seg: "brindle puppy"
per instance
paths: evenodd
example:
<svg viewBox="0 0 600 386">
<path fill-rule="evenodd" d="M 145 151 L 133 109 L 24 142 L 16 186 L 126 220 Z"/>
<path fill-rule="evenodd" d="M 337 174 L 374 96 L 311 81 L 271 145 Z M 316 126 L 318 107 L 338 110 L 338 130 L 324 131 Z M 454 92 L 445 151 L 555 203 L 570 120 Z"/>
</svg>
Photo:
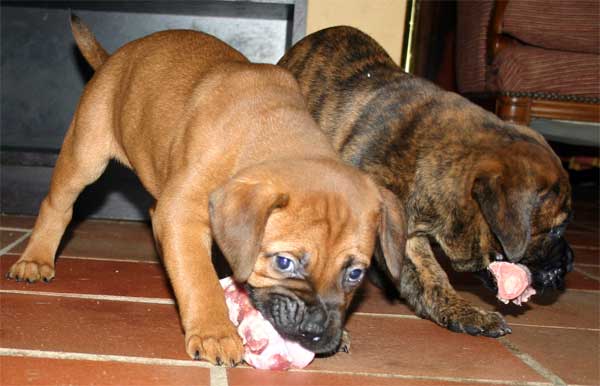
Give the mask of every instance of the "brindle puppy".
<svg viewBox="0 0 600 386">
<path fill-rule="evenodd" d="M 429 82 L 403 72 L 374 40 L 358 30 L 348 27 L 333 27 L 310 35 L 294 46 L 278 63 L 293 72 L 299 81 L 311 111 L 344 159 L 371 174 L 382 185 L 393 191 L 405 205 L 409 236 L 399 292 L 418 314 L 452 330 L 495 337 L 505 335 L 510 329 L 499 314 L 479 309 L 457 295 L 432 252 L 432 242 L 438 243 L 457 271 L 485 272 L 487 266 L 496 259 L 526 264 L 532 270 L 535 287 L 562 287 L 564 274 L 572 269 L 573 253 L 562 236 L 571 213 L 570 187 L 567 173 L 543 137 L 526 127 L 504 122 L 455 93 L 446 92 Z"/>
</svg>

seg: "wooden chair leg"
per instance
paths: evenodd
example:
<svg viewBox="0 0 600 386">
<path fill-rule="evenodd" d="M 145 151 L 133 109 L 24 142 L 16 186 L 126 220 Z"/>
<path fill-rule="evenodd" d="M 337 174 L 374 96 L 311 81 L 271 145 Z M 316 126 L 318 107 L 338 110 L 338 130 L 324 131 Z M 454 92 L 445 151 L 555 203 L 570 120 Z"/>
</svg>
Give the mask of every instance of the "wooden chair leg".
<svg viewBox="0 0 600 386">
<path fill-rule="evenodd" d="M 531 99 L 526 97 L 499 96 L 496 101 L 496 113 L 502 120 L 524 125 L 529 125 L 531 120 Z"/>
</svg>

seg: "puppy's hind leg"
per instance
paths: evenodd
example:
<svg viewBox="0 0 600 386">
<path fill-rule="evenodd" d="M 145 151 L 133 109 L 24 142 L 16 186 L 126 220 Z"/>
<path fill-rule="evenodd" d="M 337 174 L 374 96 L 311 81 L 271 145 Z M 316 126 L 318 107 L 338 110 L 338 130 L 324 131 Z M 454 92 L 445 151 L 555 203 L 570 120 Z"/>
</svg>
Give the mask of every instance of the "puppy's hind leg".
<svg viewBox="0 0 600 386">
<path fill-rule="evenodd" d="M 73 205 L 76 199 L 85 186 L 95 181 L 102 173 L 106 167 L 110 158 L 108 132 L 103 134 L 82 125 L 76 116 L 67 133 L 53 172 L 49 192 L 41 204 L 37 219 L 27 246 L 20 259 L 11 266 L 6 277 L 33 282 L 40 280 L 48 282 L 55 276 L 54 261 L 57 248 L 66 228 L 72 217 Z"/>
</svg>

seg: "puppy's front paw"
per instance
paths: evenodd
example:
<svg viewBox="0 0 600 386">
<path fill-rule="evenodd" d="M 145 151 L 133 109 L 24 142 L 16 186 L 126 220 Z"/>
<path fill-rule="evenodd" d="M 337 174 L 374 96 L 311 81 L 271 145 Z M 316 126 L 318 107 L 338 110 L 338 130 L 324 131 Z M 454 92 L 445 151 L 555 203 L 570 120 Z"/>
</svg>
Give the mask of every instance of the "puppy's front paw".
<svg viewBox="0 0 600 386">
<path fill-rule="evenodd" d="M 240 363 L 243 359 L 244 349 L 242 340 L 233 326 L 229 326 L 221 331 L 215 331 L 204 334 L 202 332 L 191 334 L 186 337 L 186 351 L 194 360 L 205 360 L 215 365 L 234 366 Z"/>
<path fill-rule="evenodd" d="M 452 305 L 444 312 L 445 316 L 442 319 L 440 324 L 455 332 L 464 332 L 473 335 L 481 335 L 494 338 L 502 336 L 512 332 L 511 328 L 507 324 L 503 317 L 499 313 L 487 311 L 480 309 L 467 303 Z"/>
<path fill-rule="evenodd" d="M 6 275 L 7 279 L 15 279 L 18 281 L 27 281 L 31 283 L 41 280 L 48 282 L 54 278 L 55 274 L 54 266 L 43 261 L 30 260 L 20 259 L 12 265 Z"/>
</svg>

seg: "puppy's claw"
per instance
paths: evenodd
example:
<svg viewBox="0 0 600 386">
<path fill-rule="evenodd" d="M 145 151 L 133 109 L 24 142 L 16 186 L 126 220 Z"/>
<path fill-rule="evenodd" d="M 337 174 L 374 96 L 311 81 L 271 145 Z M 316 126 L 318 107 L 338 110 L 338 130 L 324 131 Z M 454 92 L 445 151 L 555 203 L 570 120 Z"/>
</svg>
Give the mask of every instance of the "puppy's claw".
<svg viewBox="0 0 600 386">
<path fill-rule="evenodd" d="M 193 360 L 197 360 L 197 361 L 201 360 L 200 353 L 199 351 L 196 351 L 194 355 Z"/>
<path fill-rule="evenodd" d="M 11 266 L 6 276 L 9 280 L 13 278 L 18 282 L 25 281 L 29 283 L 34 283 L 40 280 L 46 279 L 51 280 L 55 274 L 54 266 L 44 261 L 26 260 L 20 259 Z"/>
<path fill-rule="evenodd" d="M 483 331 L 483 329 L 475 326 L 465 326 L 465 332 L 466 332 L 471 335 L 478 336 L 476 335 L 481 335 Z"/>
<path fill-rule="evenodd" d="M 462 330 L 460 327 L 459 323 L 455 321 L 449 321 L 446 326 L 450 331 L 459 333 L 463 331 Z"/>
<path fill-rule="evenodd" d="M 343 330 L 343 331 L 339 348 L 338 347 L 338 352 L 350 353 L 351 338 L 349 333 L 347 330 Z"/>
</svg>

